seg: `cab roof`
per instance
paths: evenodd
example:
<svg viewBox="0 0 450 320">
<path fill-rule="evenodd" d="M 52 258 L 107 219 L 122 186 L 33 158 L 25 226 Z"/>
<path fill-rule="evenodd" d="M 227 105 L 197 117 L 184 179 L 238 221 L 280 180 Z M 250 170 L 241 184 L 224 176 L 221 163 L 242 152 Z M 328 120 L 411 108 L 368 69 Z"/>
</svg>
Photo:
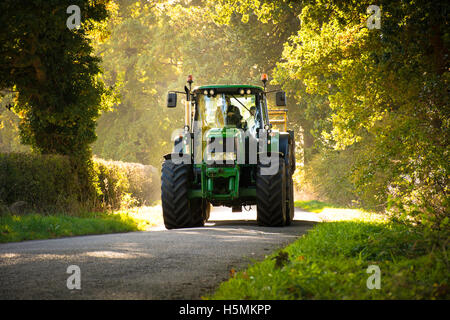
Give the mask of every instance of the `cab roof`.
<svg viewBox="0 0 450 320">
<path fill-rule="evenodd" d="M 215 89 L 219 91 L 220 92 L 235 91 L 239 89 L 251 89 L 262 92 L 264 90 L 263 87 L 252 85 L 246 85 L 235 84 L 231 85 L 212 85 L 198 86 L 193 89 L 194 92 L 197 91 L 208 89 Z"/>
</svg>

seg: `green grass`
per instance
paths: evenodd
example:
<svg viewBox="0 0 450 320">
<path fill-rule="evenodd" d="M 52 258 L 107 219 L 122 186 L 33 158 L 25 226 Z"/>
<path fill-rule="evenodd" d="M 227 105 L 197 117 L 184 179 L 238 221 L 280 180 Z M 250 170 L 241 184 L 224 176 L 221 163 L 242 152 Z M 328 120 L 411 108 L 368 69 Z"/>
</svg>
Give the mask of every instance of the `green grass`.
<svg viewBox="0 0 450 320">
<path fill-rule="evenodd" d="M 355 219 L 351 221 L 338 221 L 317 224 L 312 230 L 284 249 L 276 252 L 261 262 L 255 263 L 246 270 L 237 273 L 219 287 L 215 294 L 204 299 L 267 299 L 271 300 L 292 299 L 450 299 L 448 250 L 433 250 L 419 229 L 408 226 L 396 224 L 381 220 Z M 370 265 L 377 265 L 381 271 L 381 288 L 369 290 L 366 285 L 369 275 L 366 271 Z M 310 206 L 317 210 L 322 204 L 313 201 Z"/>
<path fill-rule="evenodd" d="M 298 207 L 311 212 L 319 213 L 323 211 L 324 209 L 329 208 L 339 208 L 331 204 L 315 200 L 311 200 L 309 201 L 295 201 L 295 207 Z"/>
<path fill-rule="evenodd" d="M 0 242 L 11 242 L 40 239 L 47 239 L 70 236 L 94 234 L 100 234 L 135 231 L 141 230 L 141 221 L 125 214 L 86 213 L 81 217 L 76 217 L 65 215 L 46 215 L 32 214 L 20 216 L 7 214 L 0 217 Z"/>
</svg>

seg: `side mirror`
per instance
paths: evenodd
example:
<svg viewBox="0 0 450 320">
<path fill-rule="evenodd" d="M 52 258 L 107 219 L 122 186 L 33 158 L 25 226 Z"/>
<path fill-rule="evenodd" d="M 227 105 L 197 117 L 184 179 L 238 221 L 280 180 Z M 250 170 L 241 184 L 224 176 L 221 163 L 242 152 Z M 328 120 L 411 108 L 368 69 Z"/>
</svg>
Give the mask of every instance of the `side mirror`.
<svg viewBox="0 0 450 320">
<path fill-rule="evenodd" d="M 172 108 L 176 107 L 177 101 L 177 94 L 175 93 L 168 93 L 167 106 L 168 108 Z"/>
<path fill-rule="evenodd" d="M 276 92 L 276 105 L 279 106 L 286 106 L 286 93 L 283 91 L 278 91 L 280 92 Z"/>
</svg>

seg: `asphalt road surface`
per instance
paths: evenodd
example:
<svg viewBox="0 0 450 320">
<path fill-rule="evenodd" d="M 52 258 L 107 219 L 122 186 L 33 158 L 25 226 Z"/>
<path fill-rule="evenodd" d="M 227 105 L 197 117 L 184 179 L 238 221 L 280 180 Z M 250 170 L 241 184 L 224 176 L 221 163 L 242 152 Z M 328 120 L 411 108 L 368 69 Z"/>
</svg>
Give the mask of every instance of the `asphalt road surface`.
<svg viewBox="0 0 450 320">
<path fill-rule="evenodd" d="M 305 233 L 317 220 L 314 215 L 300 211 L 296 212 L 296 217 L 291 226 L 282 228 L 259 227 L 256 223 L 256 210 L 233 214 L 229 208 L 214 208 L 209 222 L 202 228 L 167 230 L 162 226 L 155 227 L 151 231 L 74 237 L 58 239 L 29 241 L 16 243 L 0 244 L 0 299 L 198 299 L 213 292 L 223 280 L 228 279 L 232 268 L 239 270 L 245 269 L 251 262 L 262 260 L 265 256 L 286 245 Z M 73 264 L 79 267 L 81 289 L 68 289 L 66 280 L 73 284 L 73 271 L 67 274 L 67 268 Z"/>
</svg>

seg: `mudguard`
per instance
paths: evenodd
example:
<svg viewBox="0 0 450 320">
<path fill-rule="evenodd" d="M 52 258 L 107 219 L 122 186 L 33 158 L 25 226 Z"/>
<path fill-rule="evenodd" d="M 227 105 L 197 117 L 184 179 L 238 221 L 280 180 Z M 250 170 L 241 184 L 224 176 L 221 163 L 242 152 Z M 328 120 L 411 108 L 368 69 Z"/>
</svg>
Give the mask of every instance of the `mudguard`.
<svg viewBox="0 0 450 320">
<path fill-rule="evenodd" d="M 280 151 L 284 156 L 286 166 L 290 166 L 292 172 L 296 171 L 295 170 L 295 148 L 294 133 L 292 130 L 288 130 L 288 132 L 280 132 L 279 137 L 279 147 Z"/>
</svg>

